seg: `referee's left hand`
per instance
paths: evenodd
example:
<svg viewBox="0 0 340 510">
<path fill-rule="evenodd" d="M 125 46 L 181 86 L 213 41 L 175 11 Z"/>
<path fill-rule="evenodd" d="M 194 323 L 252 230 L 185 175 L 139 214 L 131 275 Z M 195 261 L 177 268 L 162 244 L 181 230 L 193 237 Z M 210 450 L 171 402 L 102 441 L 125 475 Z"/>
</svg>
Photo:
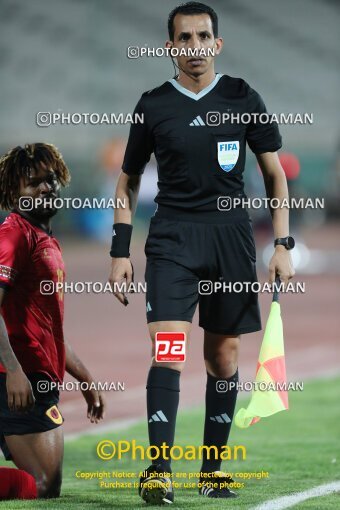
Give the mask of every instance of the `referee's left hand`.
<svg viewBox="0 0 340 510">
<path fill-rule="evenodd" d="M 269 266 L 269 281 L 272 285 L 275 281 L 275 279 L 278 275 L 280 279 L 284 284 L 285 288 L 288 282 L 295 274 L 294 270 L 290 251 L 283 246 L 279 245 L 280 246 L 276 246 L 275 251 L 270 261 Z"/>
<path fill-rule="evenodd" d="M 82 391 L 82 393 L 88 405 L 87 410 L 87 417 L 91 423 L 97 423 L 104 418 L 105 414 L 105 401 L 103 396 L 101 392 L 97 390 L 89 390 L 91 389 Z"/>
</svg>

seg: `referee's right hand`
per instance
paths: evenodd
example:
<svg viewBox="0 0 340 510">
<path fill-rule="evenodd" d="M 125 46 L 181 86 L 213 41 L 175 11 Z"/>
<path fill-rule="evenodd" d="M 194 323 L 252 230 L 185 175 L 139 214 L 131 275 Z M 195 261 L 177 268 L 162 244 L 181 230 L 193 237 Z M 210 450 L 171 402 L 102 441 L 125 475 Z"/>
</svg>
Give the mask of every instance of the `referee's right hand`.
<svg viewBox="0 0 340 510">
<path fill-rule="evenodd" d="M 125 306 L 129 304 L 128 300 L 124 292 L 119 291 L 125 279 L 127 289 L 133 281 L 133 267 L 131 262 L 129 258 L 119 257 L 112 257 L 112 262 L 111 269 L 109 277 L 109 281 L 111 285 L 112 291 L 116 298 Z"/>
<path fill-rule="evenodd" d="M 30 381 L 29 380 L 20 367 L 13 371 L 7 371 L 6 376 L 6 385 L 8 401 L 8 406 L 11 411 L 21 412 L 25 412 L 33 408 L 35 401 Z"/>
</svg>

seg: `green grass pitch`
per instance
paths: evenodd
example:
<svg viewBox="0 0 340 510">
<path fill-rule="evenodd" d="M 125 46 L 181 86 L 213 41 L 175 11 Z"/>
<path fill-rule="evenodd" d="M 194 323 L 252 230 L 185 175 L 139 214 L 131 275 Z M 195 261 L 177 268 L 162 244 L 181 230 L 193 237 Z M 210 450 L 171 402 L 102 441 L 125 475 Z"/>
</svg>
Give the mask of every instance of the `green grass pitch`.
<svg viewBox="0 0 340 510">
<path fill-rule="evenodd" d="M 303 392 L 290 392 L 290 410 L 262 420 L 245 431 L 233 427 L 229 443 L 233 445 L 246 445 L 247 459 L 224 462 L 223 468 L 231 472 L 269 472 L 269 477 L 258 480 L 254 479 L 245 482 L 244 488 L 238 491 L 239 497 L 233 500 L 215 500 L 199 497 L 196 488 L 190 489 L 179 488 L 175 492 L 175 503 L 171 508 L 196 509 L 217 509 L 227 507 L 231 509 L 248 509 L 267 500 L 305 490 L 324 483 L 340 480 L 340 378 L 333 378 L 305 383 Z M 145 508 L 145 504 L 139 499 L 136 489 L 99 489 L 99 481 L 95 479 L 86 481 L 75 478 L 76 471 L 122 471 L 139 472 L 151 463 L 147 460 L 133 460 L 129 459 L 104 461 L 96 456 L 96 445 L 100 440 L 107 439 L 114 441 L 135 439 L 137 443 L 146 445 L 147 430 L 146 423 L 142 422 L 126 431 L 84 436 L 76 440 L 66 442 L 65 449 L 63 488 L 61 498 L 47 501 L 7 501 L 0 503 L 0 510 L 29 509 L 69 510 L 76 509 L 83 510 L 110 509 L 114 508 L 129 509 Z M 175 444 L 179 445 L 200 444 L 203 424 L 203 409 L 179 413 Z M 340 509 L 340 493 L 328 496 L 309 500 L 293 507 L 297 509 Z M 195 472 L 200 470 L 200 460 L 192 461 L 177 461 L 172 464 L 174 472 Z M 11 465 L 2 459 L 0 465 Z M 250 394 L 245 396 L 248 403 Z M 239 405 L 246 402 L 243 398 Z M 179 483 L 185 480 L 176 479 Z"/>
</svg>

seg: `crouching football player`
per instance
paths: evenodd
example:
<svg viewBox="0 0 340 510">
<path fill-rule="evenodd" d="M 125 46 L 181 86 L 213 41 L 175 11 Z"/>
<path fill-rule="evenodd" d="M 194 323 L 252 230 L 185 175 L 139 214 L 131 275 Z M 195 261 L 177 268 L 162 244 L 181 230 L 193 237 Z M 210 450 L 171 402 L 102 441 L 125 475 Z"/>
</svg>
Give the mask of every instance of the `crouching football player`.
<svg viewBox="0 0 340 510">
<path fill-rule="evenodd" d="M 80 382 L 94 383 L 92 376 L 63 337 L 63 292 L 50 292 L 40 283 L 47 280 L 51 286 L 64 281 L 64 265 L 59 245 L 51 231 L 51 218 L 58 211 L 52 201 L 58 197 L 60 188 L 69 182 L 70 175 L 61 155 L 53 145 L 36 143 L 12 149 L 0 159 L 0 208 L 12 211 L 0 227 L 0 445 L 7 460 L 12 460 L 18 469 L 0 466 L 0 499 L 30 499 L 56 497 L 60 495 L 62 476 L 63 445 L 62 416 L 58 408 L 59 394 L 54 383 L 62 383 L 65 370 Z M 91 422 L 96 423 L 104 417 L 104 402 L 100 392 L 92 391 L 83 392 L 87 405 L 87 415 Z"/>
</svg>

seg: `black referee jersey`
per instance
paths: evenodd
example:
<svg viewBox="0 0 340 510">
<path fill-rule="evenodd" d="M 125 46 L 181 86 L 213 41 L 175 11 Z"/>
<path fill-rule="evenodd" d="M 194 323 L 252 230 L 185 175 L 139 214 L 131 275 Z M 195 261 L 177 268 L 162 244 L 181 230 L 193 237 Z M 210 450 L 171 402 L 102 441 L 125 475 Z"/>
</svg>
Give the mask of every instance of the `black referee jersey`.
<svg viewBox="0 0 340 510">
<path fill-rule="evenodd" d="M 135 113 L 143 116 L 144 122 L 131 125 L 129 138 L 123 164 L 123 171 L 129 175 L 142 174 L 153 151 L 158 165 L 158 194 L 155 199 L 159 207 L 171 207 L 184 213 L 190 211 L 216 211 L 218 196 L 231 196 L 244 191 L 243 173 L 245 165 L 246 141 L 253 153 L 275 152 L 281 147 L 281 138 L 277 124 L 273 122 L 259 122 L 267 112 L 265 105 L 260 95 L 247 84 L 243 79 L 217 74 L 213 82 L 196 95 L 183 87 L 174 79 L 168 81 L 159 87 L 143 94 L 135 109 Z M 217 125 L 218 117 L 217 113 L 221 115 L 228 113 L 230 117 Z"/>
</svg>

